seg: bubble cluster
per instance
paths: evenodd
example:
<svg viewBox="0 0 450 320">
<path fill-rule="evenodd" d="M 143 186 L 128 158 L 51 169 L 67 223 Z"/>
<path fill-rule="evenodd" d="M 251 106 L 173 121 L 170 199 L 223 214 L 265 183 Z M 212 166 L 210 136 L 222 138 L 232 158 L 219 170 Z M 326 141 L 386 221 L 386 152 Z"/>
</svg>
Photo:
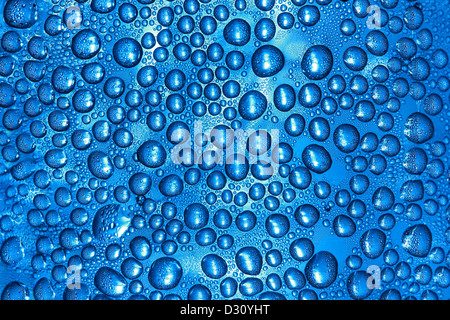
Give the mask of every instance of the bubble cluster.
<svg viewBox="0 0 450 320">
<path fill-rule="evenodd" d="M 227 3 L 205 0 L 156 1 L 152 0 L 80 0 L 74 1 L 0 0 L 0 155 L 0 221 L 1 299 L 70 300 L 190 300 L 249 299 L 253 300 L 424 299 L 448 299 L 450 283 L 450 215 L 448 169 L 449 47 L 450 40 L 447 3 L 383 0 L 373 4 L 368 1 L 238 0 Z"/>
</svg>

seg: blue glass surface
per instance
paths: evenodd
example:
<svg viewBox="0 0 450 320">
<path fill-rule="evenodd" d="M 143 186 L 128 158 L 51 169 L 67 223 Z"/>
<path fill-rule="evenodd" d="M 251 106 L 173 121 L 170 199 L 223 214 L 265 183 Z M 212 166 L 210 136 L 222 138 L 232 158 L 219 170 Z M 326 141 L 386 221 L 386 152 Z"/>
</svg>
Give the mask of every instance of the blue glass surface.
<svg viewBox="0 0 450 320">
<path fill-rule="evenodd" d="M 82 299 L 218 300 L 229 299 L 309 300 L 364 299 L 450 299 L 450 293 L 449 118 L 449 70 L 450 28 L 449 1 L 355 0 L 0 0 L 0 289 L 1 299 L 61 300 Z"/>
</svg>

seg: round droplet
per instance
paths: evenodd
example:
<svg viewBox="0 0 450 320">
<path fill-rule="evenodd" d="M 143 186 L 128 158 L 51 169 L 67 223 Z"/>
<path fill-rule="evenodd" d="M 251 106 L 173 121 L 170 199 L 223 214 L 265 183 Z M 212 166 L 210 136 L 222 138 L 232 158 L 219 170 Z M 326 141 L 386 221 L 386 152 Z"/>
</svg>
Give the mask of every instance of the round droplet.
<svg viewBox="0 0 450 320">
<path fill-rule="evenodd" d="M 258 48 L 254 53 L 251 60 L 253 72 L 259 77 L 263 78 L 272 76 L 280 72 L 284 66 L 285 60 L 283 53 L 276 47 L 271 45 L 265 45 Z"/>
<path fill-rule="evenodd" d="M 102 179 L 107 179 L 111 177 L 114 172 L 114 168 L 113 164 L 107 154 L 101 151 L 94 151 L 89 155 L 88 160 L 88 167 L 91 173 L 96 177 Z"/>
<path fill-rule="evenodd" d="M 334 255 L 329 252 L 325 251 L 320 251 L 313 256 L 308 262 L 305 267 L 305 274 L 306 278 L 310 284 L 314 287 L 319 289 L 323 289 L 330 286 L 335 280 L 337 276 L 338 270 L 338 263 Z"/>
<path fill-rule="evenodd" d="M 368 59 L 366 52 L 362 49 L 358 47 L 354 46 L 350 47 L 344 51 L 343 57 L 344 63 L 350 70 L 355 71 L 360 71 L 364 69 L 367 63 Z"/>
<path fill-rule="evenodd" d="M 432 243 L 432 234 L 430 230 L 426 225 L 422 224 L 419 224 L 409 227 L 403 232 L 402 239 L 402 247 L 410 254 L 416 257 L 426 257 L 431 249 Z"/>
<path fill-rule="evenodd" d="M 213 279 L 218 279 L 222 277 L 227 273 L 228 269 L 226 261 L 222 258 L 216 254 L 209 254 L 204 256 L 201 262 L 201 267 L 204 273 L 209 277 Z"/>
<path fill-rule="evenodd" d="M 156 168 L 162 166 L 166 160 L 167 154 L 163 146 L 159 142 L 152 140 L 150 140 L 145 142 L 138 148 L 137 153 L 137 157 L 140 162 L 147 167 Z"/>
<path fill-rule="evenodd" d="M 423 149 L 419 148 L 411 148 L 405 155 L 403 166 L 406 172 L 413 174 L 419 175 L 420 174 L 425 170 L 428 163 L 428 158 L 425 151 Z"/>
<path fill-rule="evenodd" d="M 303 261 L 307 261 L 313 256 L 314 252 L 314 245 L 312 241 L 310 239 L 306 238 L 299 238 L 301 239 L 297 239 L 292 242 L 289 248 L 289 252 L 292 257 L 293 258 L 298 261 L 303 262 Z"/>
<path fill-rule="evenodd" d="M 301 64 L 302 70 L 305 75 L 311 80 L 320 80 L 326 77 L 330 72 L 332 68 L 333 64 L 333 57 L 331 52 L 326 46 L 320 45 L 316 45 L 309 48 L 305 53 L 302 59 Z"/>
<path fill-rule="evenodd" d="M 20 262 L 25 256 L 25 248 L 24 248 L 21 240 L 17 236 L 13 236 L 4 240 L 0 248 L 0 252 L 1 260 L 5 263 L 9 265 L 14 265 Z"/>
<path fill-rule="evenodd" d="M 366 35 L 365 42 L 366 47 L 369 52 L 376 56 L 381 56 L 385 55 L 388 51 L 389 47 L 389 43 L 387 38 L 384 33 L 378 30 L 372 30 Z"/>
<path fill-rule="evenodd" d="M 139 64 L 142 57 L 143 51 L 141 46 L 138 41 L 131 38 L 123 38 L 116 42 L 113 48 L 113 55 L 116 62 L 120 65 L 126 68 L 130 68 L 135 66 Z"/>
<path fill-rule="evenodd" d="M 298 95 L 298 99 L 301 105 L 306 108 L 312 108 L 318 105 L 320 101 L 322 96 L 322 92 L 320 88 L 320 87 L 313 83 L 308 83 L 304 85 L 303 85 L 300 90 Z"/>
<path fill-rule="evenodd" d="M 259 118 L 263 115 L 267 108 L 267 99 L 264 94 L 258 91 L 252 90 L 244 94 L 239 101 L 238 110 L 243 119 L 251 121 Z"/>
<path fill-rule="evenodd" d="M 423 143 L 429 140 L 433 137 L 434 133 L 434 126 L 432 121 L 424 114 L 419 112 L 415 112 L 409 116 L 406 121 L 404 129 L 404 133 L 407 139 L 412 142 L 419 144 Z"/>
<path fill-rule="evenodd" d="M 360 139 L 360 135 L 357 129 L 353 125 L 347 124 L 343 124 L 338 126 L 334 132 L 333 137 L 333 141 L 337 148 L 341 151 L 345 153 L 349 153 L 354 151 L 357 147 Z"/>
<path fill-rule="evenodd" d="M 139 260 L 145 260 L 149 258 L 152 253 L 152 251 L 150 243 L 148 239 L 143 236 L 137 236 L 131 240 L 129 245 L 130 247 L 131 252 L 134 257 Z"/>
<path fill-rule="evenodd" d="M 73 70 L 67 67 L 63 66 L 58 66 L 54 71 L 52 75 L 52 84 L 55 90 L 60 93 L 69 93 L 74 89 L 75 85 L 76 78 L 74 73 Z"/>
<path fill-rule="evenodd" d="M 128 183 L 129 183 L 130 190 L 135 194 L 139 196 L 139 195 L 143 195 L 147 194 L 150 189 L 152 184 L 151 177 L 147 174 L 142 172 L 138 172 L 131 176 Z"/>
<path fill-rule="evenodd" d="M 155 289 L 164 290 L 168 290 L 176 287 L 181 279 L 183 274 L 183 270 L 181 265 L 178 260 L 168 257 L 164 257 L 156 260 L 152 263 L 148 277 L 149 282 Z"/>
<path fill-rule="evenodd" d="M 313 172 L 321 174 L 329 170 L 332 164 L 332 160 L 330 155 L 328 151 L 323 147 L 315 144 L 311 144 L 304 149 L 302 153 L 302 160 L 306 167 Z"/>
<path fill-rule="evenodd" d="M 320 217 L 320 215 L 319 210 L 315 207 L 309 204 L 303 204 L 298 207 L 295 211 L 294 216 L 295 216 L 295 220 L 302 226 L 306 228 L 309 228 L 315 225 L 318 221 Z"/>
<path fill-rule="evenodd" d="M 339 215 L 334 218 L 333 223 L 333 229 L 338 237 L 349 237 L 353 235 L 356 230 L 356 225 L 353 221 L 352 219 L 347 216 L 343 215 Z"/>
<path fill-rule="evenodd" d="M 350 295 L 353 299 L 358 300 L 362 300 L 370 296 L 373 290 L 374 289 L 367 285 L 369 280 L 371 276 L 368 272 L 360 270 L 354 272 L 350 274 L 347 280 L 347 288 Z"/>
<path fill-rule="evenodd" d="M 300 189 L 304 189 L 308 188 L 311 182 L 312 178 L 310 171 L 305 167 L 296 167 L 296 168 L 292 170 L 289 174 L 289 183 L 294 187 Z"/>
<path fill-rule="evenodd" d="M 320 18 L 320 12 L 318 8 L 316 6 L 312 5 L 305 5 L 300 8 L 297 15 L 299 20 L 303 25 L 308 26 L 313 26 L 319 22 Z"/>
<path fill-rule="evenodd" d="M 101 43 L 100 39 L 96 33 L 90 29 L 85 29 L 80 31 L 73 37 L 71 47 L 73 52 L 75 56 L 81 59 L 90 59 L 96 56 L 99 52 L 101 48 Z"/>
<path fill-rule="evenodd" d="M 394 205 L 395 199 L 394 193 L 388 187 L 382 186 L 377 189 L 374 193 L 372 199 L 372 203 L 375 209 L 379 210 L 380 211 L 386 211 L 388 210 Z"/>
<path fill-rule="evenodd" d="M 265 226 L 267 231 L 269 235 L 275 238 L 280 238 L 284 236 L 289 231 L 290 225 L 289 220 L 285 215 L 279 214 L 272 214 L 266 219 Z"/>
<path fill-rule="evenodd" d="M 257 275 L 260 273 L 262 266 L 262 256 L 259 250 L 254 247 L 244 247 L 239 250 L 236 254 L 235 259 L 237 267 L 244 273 L 250 275 Z"/>
<path fill-rule="evenodd" d="M 240 181 L 246 178 L 249 170 L 249 162 L 245 156 L 238 154 L 233 154 L 235 155 L 231 155 L 226 159 L 225 170 L 226 173 L 229 178 L 235 181 Z"/>
<path fill-rule="evenodd" d="M 251 28 L 249 24 L 244 20 L 239 18 L 231 21 L 225 26 L 223 30 L 223 34 L 225 41 L 232 45 L 241 46 L 245 45 L 250 41 L 251 33 Z"/>
</svg>

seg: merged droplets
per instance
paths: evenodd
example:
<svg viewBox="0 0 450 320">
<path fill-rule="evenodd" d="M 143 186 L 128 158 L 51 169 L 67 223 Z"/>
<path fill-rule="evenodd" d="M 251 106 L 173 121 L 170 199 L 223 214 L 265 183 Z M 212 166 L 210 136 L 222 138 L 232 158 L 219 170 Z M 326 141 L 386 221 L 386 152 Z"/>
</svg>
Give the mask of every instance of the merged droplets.
<svg viewBox="0 0 450 320">
<path fill-rule="evenodd" d="M 26 29 L 32 26 L 37 22 L 38 18 L 38 8 L 36 0 L 8 0 L 5 4 L 3 11 L 3 15 L 6 23 L 10 26 L 16 28 L 22 29 Z"/>
<path fill-rule="evenodd" d="M 422 224 L 419 224 L 409 227 L 403 232 L 402 239 L 402 247 L 410 254 L 416 257 L 426 257 L 431 249 L 432 241 L 432 235 L 430 229 L 426 225 Z"/>
<path fill-rule="evenodd" d="M 124 277 L 118 272 L 114 270 L 109 267 L 101 267 L 96 273 L 94 279 L 95 286 L 103 293 L 109 296 L 114 297 L 118 297 L 122 295 L 126 292 L 127 287 L 127 283 Z"/>
<path fill-rule="evenodd" d="M 111 160 L 108 155 L 101 151 L 93 151 L 89 156 L 87 160 L 89 171 L 96 177 L 102 179 L 108 179 L 113 175 L 114 171 L 114 166 Z"/>
<path fill-rule="evenodd" d="M 260 252 L 257 248 L 253 247 L 243 247 L 236 253 L 235 260 L 237 267 L 244 273 L 250 275 L 258 275 L 261 270 L 263 261 L 262 260 L 262 256 Z"/>
</svg>

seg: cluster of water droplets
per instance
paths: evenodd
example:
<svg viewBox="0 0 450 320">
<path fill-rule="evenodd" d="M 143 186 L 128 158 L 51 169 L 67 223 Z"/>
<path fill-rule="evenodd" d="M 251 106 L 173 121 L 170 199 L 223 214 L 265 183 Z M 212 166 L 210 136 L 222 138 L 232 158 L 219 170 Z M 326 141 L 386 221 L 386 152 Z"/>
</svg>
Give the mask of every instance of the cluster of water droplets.
<svg viewBox="0 0 450 320">
<path fill-rule="evenodd" d="M 449 97 L 448 52 L 450 45 L 450 25 L 446 18 L 449 1 L 351 0 L 238 0 L 228 1 L 204 0 L 78 0 L 74 1 L 0 0 L 2 10 L 0 52 L 0 144 L 2 160 L 0 164 L 0 287 L 2 299 L 360 299 L 448 299 L 450 282 L 450 224 L 448 166 Z M 244 139 L 245 152 L 225 155 L 223 151 L 239 138 Z M 250 159 L 267 154 L 269 161 Z M 194 134 L 201 121 L 202 132 Z M 187 141 L 187 148 L 176 149 Z"/>
</svg>

